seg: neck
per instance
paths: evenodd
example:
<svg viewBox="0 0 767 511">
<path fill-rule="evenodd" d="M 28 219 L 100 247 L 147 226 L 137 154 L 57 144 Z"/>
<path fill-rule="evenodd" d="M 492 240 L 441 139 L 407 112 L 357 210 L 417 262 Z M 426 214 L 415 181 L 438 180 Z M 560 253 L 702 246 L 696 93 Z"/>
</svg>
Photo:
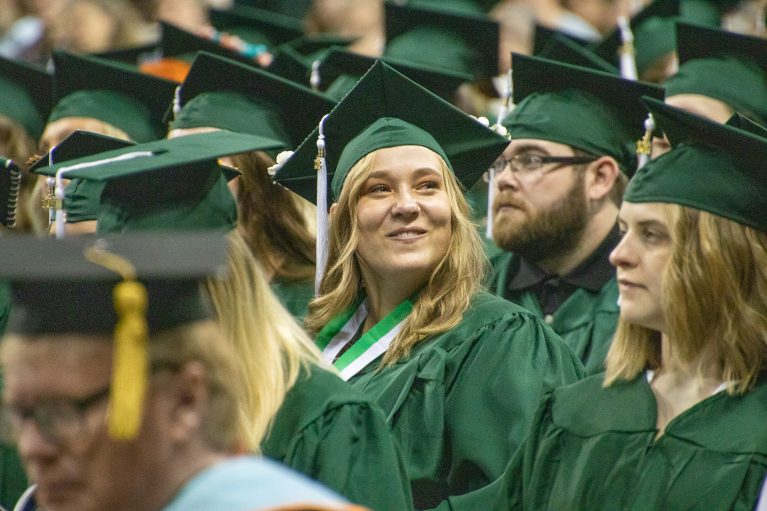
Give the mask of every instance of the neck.
<svg viewBox="0 0 767 511">
<path fill-rule="evenodd" d="M 363 333 L 374 326 L 425 284 L 418 278 L 407 279 L 406 276 L 396 279 L 394 278 L 375 276 L 363 271 L 363 280 L 368 302 L 368 315 L 363 326 Z"/>
<path fill-rule="evenodd" d="M 705 343 L 705 348 L 692 360 L 681 360 L 672 348 L 673 342 L 664 332 L 661 337 L 661 366 L 656 373 L 681 384 L 685 382 L 695 382 L 709 384 L 716 383 L 715 387 L 721 383 L 722 373 L 716 351 L 714 342 Z"/>
<path fill-rule="evenodd" d="M 615 225 L 617 214 L 617 208 L 610 202 L 591 217 L 580 239 L 574 248 L 566 253 L 540 260 L 535 263 L 541 270 L 550 275 L 566 275 L 575 269 L 593 253 L 604 240 Z"/>
</svg>

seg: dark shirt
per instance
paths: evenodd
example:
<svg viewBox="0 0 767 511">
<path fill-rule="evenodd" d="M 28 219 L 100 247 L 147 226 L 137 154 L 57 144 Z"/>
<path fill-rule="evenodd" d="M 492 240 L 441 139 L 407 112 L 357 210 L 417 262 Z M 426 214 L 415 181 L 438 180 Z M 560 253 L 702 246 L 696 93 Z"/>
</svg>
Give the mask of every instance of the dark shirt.
<svg viewBox="0 0 767 511">
<path fill-rule="evenodd" d="M 616 225 L 592 254 L 587 257 L 582 263 L 567 275 L 561 276 L 546 273 L 532 263 L 521 257 L 516 257 L 512 260 L 508 288 L 512 293 L 531 292 L 535 295 L 544 315 L 552 315 L 577 289 L 582 288 L 592 292 L 598 292 L 615 274 L 615 270 L 609 261 L 609 255 L 621 239 Z"/>
</svg>

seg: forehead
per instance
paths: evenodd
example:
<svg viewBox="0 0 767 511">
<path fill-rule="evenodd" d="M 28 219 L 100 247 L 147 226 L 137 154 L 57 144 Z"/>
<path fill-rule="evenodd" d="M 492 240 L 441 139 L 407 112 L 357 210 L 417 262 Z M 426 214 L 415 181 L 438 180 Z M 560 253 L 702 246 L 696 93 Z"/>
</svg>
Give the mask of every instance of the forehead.
<svg viewBox="0 0 767 511">
<path fill-rule="evenodd" d="M 372 167 L 372 171 L 391 170 L 406 170 L 431 169 L 440 172 L 442 167 L 440 157 L 432 150 L 421 146 L 411 145 L 405 145 L 379 149 L 372 153 L 374 157 Z"/>
<path fill-rule="evenodd" d="M 529 151 L 537 151 L 559 156 L 570 156 L 574 154 L 572 148 L 566 144 L 540 139 L 513 139 L 505 151 L 506 154 L 516 154 Z"/>
<path fill-rule="evenodd" d="M 655 222 L 663 225 L 668 226 L 669 217 L 668 212 L 670 207 L 666 204 L 660 203 L 635 203 L 624 201 L 621 206 L 619 214 L 619 220 L 626 223 L 642 223 Z"/>
</svg>

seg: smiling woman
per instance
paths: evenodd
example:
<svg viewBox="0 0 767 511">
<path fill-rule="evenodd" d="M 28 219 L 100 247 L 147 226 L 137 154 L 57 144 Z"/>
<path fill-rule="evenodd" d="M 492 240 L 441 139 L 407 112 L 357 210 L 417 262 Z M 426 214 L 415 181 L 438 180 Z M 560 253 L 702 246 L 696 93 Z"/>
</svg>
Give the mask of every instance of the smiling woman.
<svg viewBox="0 0 767 511">
<path fill-rule="evenodd" d="M 470 186 L 507 146 L 507 141 L 379 61 L 322 122 L 332 194 L 327 262 L 317 298 L 312 302 L 306 324 L 315 335 L 325 358 L 354 386 L 373 398 L 384 410 L 404 456 L 416 509 L 443 507 L 478 509 L 467 493 L 484 486 L 497 477 L 526 432 L 532 410 L 543 392 L 578 378 L 583 373 L 580 364 L 555 333 L 527 311 L 480 290 L 485 258 L 461 188 Z M 310 136 L 276 174 L 276 179 L 313 201 L 317 173 L 313 171 L 314 137 Z M 328 193 L 321 183 L 316 194 Z"/>
</svg>

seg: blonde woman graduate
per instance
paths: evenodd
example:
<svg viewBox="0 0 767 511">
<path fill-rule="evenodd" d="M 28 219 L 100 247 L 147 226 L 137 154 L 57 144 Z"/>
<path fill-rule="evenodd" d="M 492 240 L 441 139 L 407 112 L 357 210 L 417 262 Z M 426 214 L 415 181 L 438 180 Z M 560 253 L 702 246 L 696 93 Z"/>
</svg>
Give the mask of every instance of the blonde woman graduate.
<svg viewBox="0 0 767 511">
<path fill-rule="evenodd" d="M 767 469 L 767 242 L 765 159 L 767 155 L 767 140 L 748 131 L 717 123 L 647 98 L 646 104 L 672 145 L 671 151 L 644 166 L 630 182 L 618 219 L 624 237 L 610 257 L 616 267 L 621 299 L 621 318 L 604 373 L 552 392 L 540 407 L 528 439 L 493 492 L 502 499 L 483 508 L 523 510 L 557 509 L 580 510 L 754 510 Z"/>
<path fill-rule="evenodd" d="M 306 324 L 314 334 L 326 360 L 339 370 L 342 377 L 382 406 L 404 455 L 416 509 L 450 508 L 453 497 L 483 487 L 499 475 L 524 436 L 542 393 L 581 377 L 581 364 L 553 331 L 530 312 L 483 291 L 480 284 L 485 263 L 482 244 L 471 221 L 462 189 L 477 180 L 509 142 L 382 62 L 377 62 L 275 174 L 276 180 L 318 204 L 318 213 L 327 212 L 325 174 L 332 186 L 327 263 L 318 257 L 318 268 L 324 269 L 317 298 L 311 302 Z M 323 234 L 324 218 L 319 214 L 318 233 Z M 322 148 L 315 172 L 316 143 Z"/>
<path fill-rule="evenodd" d="M 345 383 L 322 363 L 318 352 L 304 332 L 271 291 L 262 270 L 237 229 L 237 204 L 226 183 L 233 170 L 219 165 L 217 158 L 254 151 L 270 151 L 282 145 L 279 140 L 221 130 L 128 147 L 62 163 L 67 166 L 86 164 L 82 169 L 72 171 L 74 178 L 100 181 L 104 186 L 97 215 L 97 235 L 143 231 L 227 231 L 229 239 L 226 277 L 207 281 L 207 290 L 225 339 L 233 345 L 245 391 L 240 397 L 240 420 L 241 448 L 250 451 L 258 451 L 320 482 L 351 500 L 375 510 L 410 510 L 411 499 L 403 465 L 382 411 L 366 396 Z M 128 154 L 147 156 L 125 159 Z"/>
</svg>

